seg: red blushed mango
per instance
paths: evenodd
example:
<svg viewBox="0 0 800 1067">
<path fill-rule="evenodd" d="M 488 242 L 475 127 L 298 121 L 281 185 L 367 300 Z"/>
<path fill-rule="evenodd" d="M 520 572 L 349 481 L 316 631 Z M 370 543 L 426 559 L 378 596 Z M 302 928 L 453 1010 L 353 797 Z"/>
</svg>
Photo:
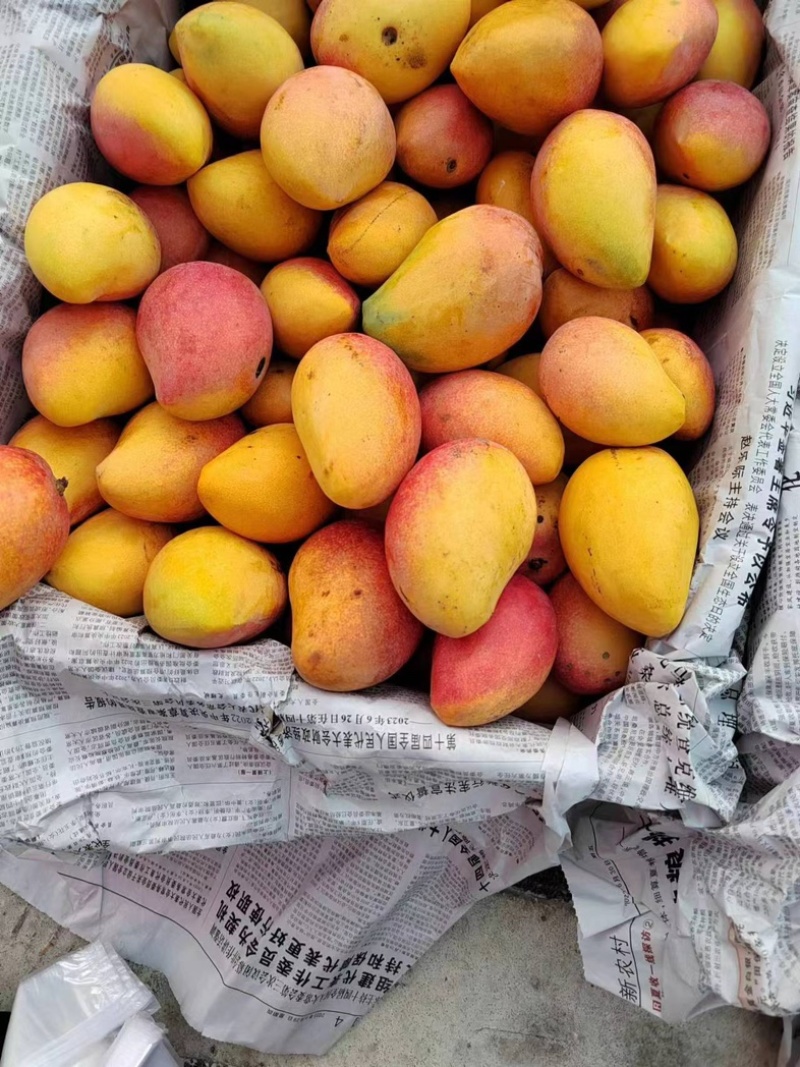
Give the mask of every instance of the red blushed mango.
<svg viewBox="0 0 800 1067">
<path fill-rule="evenodd" d="M 293 422 L 291 406 L 291 388 L 297 364 L 289 360 L 273 359 L 261 383 L 253 396 L 242 408 L 241 413 L 249 425 L 256 428 L 279 423 L 289 423 Z"/>
<path fill-rule="evenodd" d="M 467 438 L 480 438 L 501 444 L 517 456 L 534 484 L 548 483 L 557 477 L 563 464 L 563 439 L 557 422 L 542 399 L 523 383 L 487 370 L 470 370 L 442 376 L 425 386 L 420 393 L 423 450 L 429 451 L 446 442 Z"/>
<path fill-rule="evenodd" d="M 22 365 L 23 378 L 28 395 L 38 411 L 56 425 L 66 427 L 80 426 L 101 418 L 125 413 L 138 407 L 153 397 L 153 383 L 136 340 L 136 312 L 127 306 L 109 303 L 84 306 L 62 304 L 51 309 L 34 322 L 23 344 Z"/>
<path fill-rule="evenodd" d="M 550 337 L 560 326 L 579 317 L 598 316 L 616 320 L 639 332 L 651 326 L 654 312 L 653 297 L 645 286 L 630 290 L 604 289 L 585 282 L 563 269 L 557 269 L 546 278 L 543 287 L 543 296 L 538 321 L 546 338 Z"/>
<path fill-rule="evenodd" d="M 554 673 L 559 682 L 573 692 L 583 695 L 602 695 L 624 684 L 631 652 L 642 643 L 643 637 L 606 614 L 589 598 L 571 574 L 565 574 L 549 591 L 557 622 L 558 638 L 558 650 L 555 658 Z"/>
<path fill-rule="evenodd" d="M 312 535 L 297 552 L 289 571 L 289 595 L 292 612 L 292 655 L 297 672 L 310 684 L 325 690 L 344 692 L 363 689 L 389 679 L 408 661 L 421 641 L 423 628 L 400 600 L 389 576 L 381 533 L 363 522 L 344 520 L 330 525 Z"/>
<path fill-rule="evenodd" d="M 242 273 L 256 285 L 261 285 L 267 269 L 264 264 L 248 258 L 236 252 L 217 241 L 212 241 L 207 252 L 203 259 L 208 262 L 216 263 L 229 267 Z"/>
<path fill-rule="evenodd" d="M 212 133 L 211 124 L 203 105 L 187 85 L 156 67 L 147 64 L 129 63 L 113 68 L 100 79 L 92 99 L 90 114 L 92 133 L 100 151 L 116 170 L 138 182 L 156 185 L 174 185 L 184 181 L 206 163 L 212 151 Z"/>
<path fill-rule="evenodd" d="M 753 86 L 760 66 L 764 43 L 765 31 L 762 12 L 753 0 L 714 0 L 719 18 L 719 26 L 711 51 L 697 74 L 698 79 L 715 79 L 734 82 L 748 89 Z"/>
<path fill-rule="evenodd" d="M 404 105 L 395 118 L 397 138 L 397 162 L 410 177 L 427 186 L 445 189 L 462 185 L 475 179 L 487 164 L 491 155 L 493 139 L 492 124 L 467 98 L 456 85 L 444 85 L 429 89 Z"/>
<path fill-rule="evenodd" d="M 269 311 L 257 287 L 240 273 L 228 267 L 200 261 L 177 266 L 162 274 L 148 289 L 139 306 L 136 329 L 138 343 L 154 381 L 157 400 L 170 413 L 182 419 L 199 420 L 217 418 L 236 410 L 253 395 L 268 365 L 272 348 L 272 326 Z"/>
<path fill-rule="evenodd" d="M 299 360 L 318 342 L 327 337 L 352 330 L 358 322 L 361 304 L 356 292 L 327 261 L 310 257 L 303 257 L 285 261 L 272 269 L 263 280 L 261 291 L 271 314 L 276 347 L 286 355 Z"/>
<path fill-rule="evenodd" d="M 663 107 L 656 126 L 654 142 L 655 158 L 662 171 L 671 179 L 710 192 L 732 188 L 748 180 L 763 163 L 770 144 L 770 121 L 765 109 L 753 93 L 731 82 L 704 80 L 687 86 L 674 95 Z"/>
<path fill-rule="evenodd" d="M 451 726 L 470 727 L 494 721 L 512 712 L 532 697 L 545 681 L 553 665 L 557 647 L 556 617 L 548 596 L 535 585 L 518 576 L 511 579 L 499 599 L 493 615 L 480 629 L 468 636 L 454 639 L 437 634 L 434 644 L 430 699 L 433 710 L 442 721 Z"/>
<path fill-rule="evenodd" d="M 674 437 L 680 440 L 693 440 L 702 436 L 710 426 L 715 408 L 716 391 L 712 369 L 704 353 L 693 340 L 681 332 L 667 328 L 645 330 L 641 335 L 649 344 L 667 374 L 683 394 L 686 400 L 686 417 L 682 426 L 675 432 Z"/>
<path fill-rule="evenodd" d="M 566 568 L 566 562 L 561 545 L 558 529 L 558 515 L 561 498 L 567 483 L 567 477 L 563 474 L 550 483 L 536 488 L 537 524 L 532 545 L 527 558 L 518 569 L 518 573 L 528 578 L 540 586 L 547 586 L 562 574 Z"/>
<path fill-rule="evenodd" d="M 514 711 L 514 715 L 527 721 L 544 724 L 551 724 L 560 718 L 568 718 L 580 709 L 582 703 L 579 696 L 564 687 L 551 673 L 535 695 Z"/>
<path fill-rule="evenodd" d="M 175 265 L 205 258 L 209 245 L 209 235 L 194 212 L 185 190 L 172 187 L 139 186 L 131 192 L 130 197 L 148 217 L 158 236 L 161 249 L 161 273 Z"/>
<path fill-rule="evenodd" d="M 68 507 L 51 469 L 44 459 L 26 449 L 0 445 L 0 611 L 27 592 L 42 579 L 63 550 L 69 535 L 70 523 Z"/>
</svg>

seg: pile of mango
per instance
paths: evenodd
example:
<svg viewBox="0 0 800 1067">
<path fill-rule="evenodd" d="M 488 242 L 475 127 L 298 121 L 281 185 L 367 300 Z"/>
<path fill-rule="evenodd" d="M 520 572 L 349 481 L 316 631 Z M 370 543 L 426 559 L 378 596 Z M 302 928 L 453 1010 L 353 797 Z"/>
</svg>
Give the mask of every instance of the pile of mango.
<svg viewBox="0 0 800 1067">
<path fill-rule="evenodd" d="M 33 207 L 25 232 L 26 257 L 49 302 L 25 339 L 21 373 L 36 414 L 0 452 L 0 608 L 41 581 L 118 617 L 141 615 L 163 639 L 194 648 L 218 648 L 268 635 L 289 639 L 299 675 L 324 690 L 355 691 L 392 679 L 425 689 L 438 716 L 452 725 L 479 725 L 513 712 L 546 721 L 622 684 L 632 649 L 675 628 L 685 608 L 698 540 L 697 504 L 679 461 L 712 423 L 716 391 L 708 359 L 682 328 L 687 309 L 720 294 L 735 273 L 738 241 L 719 195 L 747 181 L 764 161 L 771 135 L 767 113 L 751 91 L 764 44 L 761 16 L 749 0 L 357 0 L 216 0 L 186 13 L 169 38 L 178 69 L 123 64 L 101 77 L 90 105 L 92 135 L 123 190 L 81 181 L 52 189 Z"/>
</svg>

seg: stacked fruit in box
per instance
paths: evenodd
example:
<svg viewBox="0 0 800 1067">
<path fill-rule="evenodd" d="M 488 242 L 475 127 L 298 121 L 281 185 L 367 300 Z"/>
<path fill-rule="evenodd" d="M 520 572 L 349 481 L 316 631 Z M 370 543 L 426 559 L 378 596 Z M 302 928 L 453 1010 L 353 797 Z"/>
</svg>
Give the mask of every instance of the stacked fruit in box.
<svg viewBox="0 0 800 1067">
<path fill-rule="evenodd" d="M 695 556 L 699 514 L 678 460 L 709 429 L 715 386 L 704 352 L 680 329 L 686 309 L 723 291 L 735 271 L 738 242 L 718 194 L 750 179 L 766 157 L 770 122 L 751 89 L 760 59 L 763 27 L 753 0 L 612 0 L 602 6 L 554 0 L 321 0 L 312 19 L 302 0 L 219 1 L 186 13 L 169 40 L 180 67 L 169 73 L 134 63 L 104 75 L 90 105 L 94 139 L 128 191 L 77 182 L 47 192 L 29 216 L 24 243 L 32 271 L 56 301 L 30 328 L 21 358 L 25 386 L 37 413 L 0 452 L 0 607 L 40 580 L 120 617 L 143 614 L 157 635 L 188 647 L 211 648 L 289 632 L 297 671 L 312 684 L 335 691 L 357 690 L 395 677 L 427 689 L 434 709 L 448 724 L 477 725 L 515 711 L 545 721 L 621 684 L 630 652 L 645 637 L 667 635 L 681 620 Z"/>
</svg>

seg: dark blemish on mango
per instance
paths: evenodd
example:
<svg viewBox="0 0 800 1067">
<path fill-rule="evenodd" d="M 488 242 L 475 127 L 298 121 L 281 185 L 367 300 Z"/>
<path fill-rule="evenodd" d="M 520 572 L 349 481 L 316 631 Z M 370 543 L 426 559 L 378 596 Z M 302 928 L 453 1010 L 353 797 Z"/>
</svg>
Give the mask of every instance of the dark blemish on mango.
<svg viewBox="0 0 800 1067">
<path fill-rule="evenodd" d="M 407 62 L 408 66 L 412 69 L 420 69 L 426 65 L 426 59 L 424 53 L 418 49 L 409 54 Z"/>
<path fill-rule="evenodd" d="M 537 523 L 540 524 L 544 522 L 544 516 L 542 515 L 538 515 L 537 518 Z"/>
<path fill-rule="evenodd" d="M 266 358 L 262 358 L 259 363 L 256 369 L 255 375 L 257 378 L 261 375 L 264 370 L 266 366 Z"/>
<path fill-rule="evenodd" d="M 449 173 L 453 173 L 456 169 L 457 165 L 457 161 L 453 158 L 449 158 L 446 163 L 446 171 Z"/>
<path fill-rule="evenodd" d="M 356 589 L 352 594 L 354 598 L 360 598 L 363 594 L 363 590 L 361 589 Z"/>
<path fill-rule="evenodd" d="M 606 651 L 602 653 L 602 657 L 605 661 L 606 660 L 610 658 L 610 653 Z"/>
<path fill-rule="evenodd" d="M 383 29 L 381 36 L 385 45 L 392 45 L 396 43 L 398 37 L 398 33 L 396 28 L 392 26 L 388 26 Z"/>
<path fill-rule="evenodd" d="M 328 597 L 330 594 L 330 590 L 326 590 L 321 593 L 321 597 L 324 598 Z"/>
<path fill-rule="evenodd" d="M 340 35 L 339 40 L 341 43 L 346 43 L 349 39 L 349 35 L 346 33 L 344 33 Z"/>
</svg>

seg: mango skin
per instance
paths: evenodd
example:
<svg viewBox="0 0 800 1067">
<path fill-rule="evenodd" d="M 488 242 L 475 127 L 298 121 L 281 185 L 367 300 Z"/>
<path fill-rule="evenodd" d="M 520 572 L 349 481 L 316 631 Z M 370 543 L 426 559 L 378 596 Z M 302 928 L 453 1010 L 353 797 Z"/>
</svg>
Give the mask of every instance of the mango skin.
<svg viewBox="0 0 800 1067">
<path fill-rule="evenodd" d="M 124 300 L 139 295 L 160 271 L 161 251 L 155 230 L 147 217 L 130 198 L 114 189 L 88 182 L 72 182 L 53 189 L 36 202 L 27 220 L 24 238 L 25 254 L 30 268 L 41 284 L 59 300 L 75 304 Z"/>
<path fill-rule="evenodd" d="M 581 698 L 564 687 L 552 672 L 535 695 L 514 711 L 514 715 L 527 721 L 548 725 L 554 723 L 560 718 L 568 718 L 579 710 L 582 704 Z"/>
<path fill-rule="evenodd" d="M 475 205 L 456 212 L 433 226 L 392 276 L 362 304 L 363 331 L 390 346 L 411 369 L 431 374 L 466 369 L 487 362 L 517 342 L 532 324 L 541 302 L 542 247 L 534 228 L 516 213 L 485 205 Z"/>
<path fill-rule="evenodd" d="M 303 69 L 303 60 L 297 45 L 279 22 L 251 6 L 219 0 L 193 9 L 177 22 L 174 33 L 181 64 L 188 85 L 197 95 L 218 124 L 234 136 L 246 139 L 256 139 L 264 109 L 274 93 L 287 78 Z"/>
<path fill-rule="evenodd" d="M 301 361 L 292 384 L 292 407 L 294 422 L 315 477 L 326 495 L 342 507 L 359 510 L 381 503 L 395 490 L 415 462 L 419 449 L 421 430 L 420 406 L 414 384 L 406 368 L 390 348 L 361 334 L 348 333 L 331 336 L 315 345 Z"/>
<path fill-rule="evenodd" d="M 188 522 L 203 516 L 204 510 L 197 493 L 198 480 L 204 465 L 244 436 L 244 426 L 236 415 L 198 423 L 175 418 L 155 402 L 142 409 L 126 425 L 115 448 L 97 466 L 97 484 L 103 498 L 110 506 L 132 518 L 161 523 Z"/>
<path fill-rule="evenodd" d="M 686 415 L 686 399 L 669 377 L 649 345 L 634 330 L 613 320 L 590 316 L 573 320 L 558 329 L 544 346 L 539 371 L 543 396 L 556 417 L 580 436 L 596 443 L 617 446 L 647 445 L 667 438 L 683 425 Z"/>
<path fill-rule="evenodd" d="M 71 527 L 76 525 L 105 506 L 98 488 L 95 471 L 97 466 L 114 448 L 120 435 L 120 428 L 111 419 L 101 419 L 78 427 L 62 428 L 39 415 L 26 423 L 9 441 L 10 445 L 30 451 L 40 456 L 48 464 L 57 480 L 63 479 L 66 483 L 63 495 L 68 507 Z"/>
<path fill-rule="evenodd" d="M 662 299 L 679 304 L 695 304 L 710 299 L 722 291 L 732 279 L 738 260 L 738 243 L 734 229 L 723 207 L 710 194 L 694 189 L 666 184 L 658 187 L 653 257 L 647 285 Z"/>
<path fill-rule="evenodd" d="M 206 111 L 191 89 L 159 68 L 141 63 L 129 63 L 110 69 L 98 82 L 90 106 L 90 123 L 95 142 L 106 160 L 119 172 L 140 183 L 169 186 L 183 182 L 207 162 L 212 150 L 212 127 Z"/>
<path fill-rule="evenodd" d="M 209 232 L 231 250 L 251 260 L 274 262 L 296 255 L 309 247 L 319 232 L 322 220 L 320 213 L 298 204 L 285 193 L 269 174 L 258 149 L 235 154 L 211 163 L 195 174 L 187 184 L 188 194 L 197 216 Z"/>
<path fill-rule="evenodd" d="M 562 267 L 549 274 L 544 283 L 542 301 L 538 321 L 545 338 L 549 338 L 559 327 L 576 318 L 588 316 L 597 316 L 616 320 L 639 332 L 651 326 L 654 313 L 653 297 L 645 286 L 629 290 L 607 289 L 594 286 L 576 277 Z"/>
<path fill-rule="evenodd" d="M 431 708 L 447 725 L 463 727 L 477 726 L 494 721 L 510 713 L 532 697 L 544 683 L 553 665 L 557 646 L 556 616 L 549 599 L 542 590 L 516 575 L 503 590 L 492 617 L 477 631 L 466 637 L 455 639 L 437 634 L 434 641 L 431 681 Z"/>
<path fill-rule="evenodd" d="M 412 179 L 428 187 L 446 189 L 463 185 L 477 178 L 490 159 L 493 142 L 492 124 L 467 98 L 456 85 L 441 85 L 430 88 L 404 105 L 395 116 L 397 140 L 397 163 Z"/>
<path fill-rule="evenodd" d="M 371 288 L 379 287 L 401 264 L 437 220 L 434 209 L 421 193 L 404 184 L 386 181 L 352 204 L 336 212 L 331 221 L 327 249 L 330 260 L 341 275 L 353 283 Z"/>
<path fill-rule="evenodd" d="M 156 555 L 173 536 L 174 532 L 170 526 L 133 519 L 111 509 L 107 509 L 93 516 L 71 533 L 63 552 L 44 579 L 52 587 L 108 613 L 122 617 L 141 616 L 143 609 L 143 589 L 149 566 Z"/>
<path fill-rule="evenodd" d="M 275 556 L 264 548 L 219 527 L 203 527 L 179 534 L 160 551 L 151 564 L 144 586 L 144 613 L 151 628 L 166 640 L 193 648 L 220 648 L 246 641 L 264 632 L 281 616 L 287 602 L 286 579 Z"/>
<path fill-rule="evenodd" d="M 640 130 L 624 117 L 596 110 L 583 110 L 568 117 L 549 135 L 537 156 L 531 180 L 532 207 L 536 228 L 562 265 L 581 280 L 602 288 L 635 290 L 646 282 L 650 266 L 655 218 L 656 178 L 652 150 Z"/>
<path fill-rule="evenodd" d="M 587 459 L 571 477 L 563 496 L 559 516 L 559 529 L 564 552 L 570 570 L 588 596 L 604 612 L 636 632 L 651 637 L 664 637 L 678 625 L 685 609 L 696 552 L 699 527 L 698 510 L 689 482 L 676 462 L 660 448 L 607 449 Z"/>
<path fill-rule="evenodd" d="M 549 484 L 536 486 L 537 522 L 533 543 L 526 558 L 516 572 L 542 587 L 547 586 L 560 576 L 566 568 L 566 562 L 561 545 L 558 530 L 558 517 L 561 499 L 568 480 L 566 474 L 561 474 Z"/>
<path fill-rule="evenodd" d="M 412 613 L 429 628 L 448 637 L 463 637 L 476 631 L 489 620 L 507 583 L 527 555 L 533 540 L 537 516 L 534 490 L 524 468 L 510 451 L 492 442 L 470 439 L 443 444 L 422 458 L 402 482 L 395 495 L 385 525 L 386 557 L 394 586 Z"/>
<path fill-rule="evenodd" d="M 468 27 L 470 16 L 470 0 L 440 0 L 434 5 L 428 0 L 360 0 L 357 5 L 348 0 L 324 0 L 312 23 L 311 44 L 317 63 L 342 67 L 357 72 L 375 86 L 387 104 L 395 104 L 415 96 L 432 84 L 445 71 Z"/>
<path fill-rule="evenodd" d="M 305 61 L 310 57 L 310 38 L 311 16 L 305 0 L 240 0 L 244 3 L 258 10 L 276 20 L 291 36 Z"/>
<path fill-rule="evenodd" d="M 754 0 L 714 0 L 719 19 L 719 25 L 713 46 L 697 75 L 698 79 L 715 79 L 734 82 L 748 89 L 752 88 L 759 70 L 764 45 L 765 31 L 763 16 Z"/>
<path fill-rule="evenodd" d="M 2 535 L 0 539 L 0 611 L 26 593 L 41 580 L 61 553 L 68 539 L 70 526 L 68 507 L 51 469 L 42 457 L 22 448 L 0 445 L 0 508 Z"/>
<path fill-rule="evenodd" d="M 343 692 L 359 690 L 385 681 L 407 663 L 420 643 L 424 629 L 400 600 L 390 579 L 380 532 L 360 521 L 344 520 L 330 525 L 312 535 L 297 552 L 289 572 L 289 594 L 292 611 L 292 654 L 296 670 L 308 683 L 325 690 Z"/>
<path fill-rule="evenodd" d="M 537 485 L 553 481 L 562 469 L 564 455 L 563 438 L 557 422 L 542 399 L 523 383 L 487 370 L 469 370 L 439 377 L 420 390 L 420 405 L 422 416 L 422 447 L 427 452 L 447 442 L 468 438 L 482 438 L 504 446 L 519 459 L 532 482 Z"/>
<path fill-rule="evenodd" d="M 648 343 L 667 374 L 683 394 L 686 400 L 686 417 L 684 423 L 673 435 L 678 440 L 694 440 L 703 436 L 711 424 L 715 410 L 716 388 L 712 369 L 704 353 L 691 338 L 679 331 L 668 328 L 655 328 L 641 332 L 643 338 Z"/>
<path fill-rule="evenodd" d="M 327 261 L 311 257 L 302 257 L 281 262 L 267 274 L 260 287 L 272 318 L 275 343 L 278 349 L 291 358 L 299 360 L 318 342 L 332 335 L 349 332 L 357 326 L 362 304 L 356 292 Z"/>
<path fill-rule="evenodd" d="M 193 210 L 185 189 L 174 187 L 156 187 L 142 185 L 131 191 L 130 197 L 147 216 L 157 233 L 161 250 L 160 273 L 180 263 L 204 259 L 209 247 L 209 235 Z"/>
<path fill-rule="evenodd" d="M 204 466 L 198 482 L 198 496 L 205 509 L 223 526 L 250 540 L 275 544 L 302 540 L 332 516 L 335 506 L 324 494 L 315 479 L 296 430 L 291 424 L 276 424 L 256 431 L 239 440 Z"/>
<path fill-rule="evenodd" d="M 470 28 L 488 13 L 508 0 L 471 0 L 471 7 L 469 27 Z"/>
<path fill-rule="evenodd" d="M 241 255 L 217 241 L 212 239 L 207 253 L 203 258 L 206 262 L 217 263 L 238 271 L 259 287 L 267 271 L 266 265 Z"/>
<path fill-rule="evenodd" d="M 260 130 L 261 149 L 267 170 L 288 196 L 306 207 L 318 210 L 335 210 L 362 197 L 386 178 L 395 160 L 396 138 L 391 115 L 376 89 L 360 75 L 332 66 L 317 66 L 301 72 L 288 79 L 275 94 L 264 112 Z"/>
<path fill-rule="evenodd" d="M 123 414 L 140 406 L 152 398 L 154 386 L 136 340 L 136 312 L 127 306 L 109 303 L 86 306 L 59 305 L 49 310 L 33 323 L 23 344 L 22 374 L 28 396 L 39 412 L 58 426 L 73 427 L 84 425 L 105 417 Z"/>
<path fill-rule="evenodd" d="M 476 202 L 504 208 L 515 212 L 534 225 L 530 196 L 530 184 L 535 158 L 531 153 L 520 151 L 506 151 L 497 154 L 490 160 L 482 172 L 478 181 L 476 192 Z"/>
<path fill-rule="evenodd" d="M 255 394 L 241 409 L 241 414 L 250 426 L 256 428 L 274 424 L 292 423 L 291 398 L 291 388 L 297 364 L 291 360 L 273 359 L 270 364 Z"/>
<path fill-rule="evenodd" d="M 514 132 L 537 136 L 546 134 L 570 113 L 590 105 L 599 89 L 603 66 L 602 44 L 599 32 L 591 17 L 577 5 L 565 0 L 510 0 L 488 14 L 470 30 L 459 47 L 450 68 L 456 82 L 472 103 L 488 116 Z"/>
</svg>

